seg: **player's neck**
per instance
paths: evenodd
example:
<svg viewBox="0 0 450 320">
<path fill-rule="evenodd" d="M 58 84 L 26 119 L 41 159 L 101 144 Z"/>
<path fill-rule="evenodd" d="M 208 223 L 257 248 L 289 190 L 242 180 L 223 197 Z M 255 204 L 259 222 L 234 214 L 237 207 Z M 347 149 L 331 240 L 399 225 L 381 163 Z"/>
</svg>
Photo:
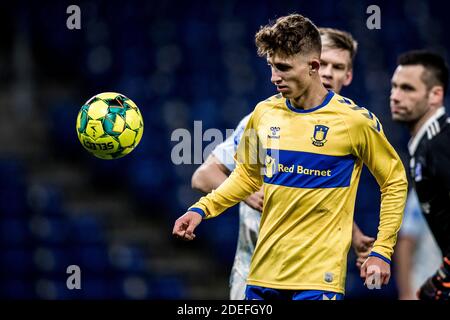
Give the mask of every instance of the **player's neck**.
<svg viewBox="0 0 450 320">
<path fill-rule="evenodd" d="M 424 124 L 437 112 L 438 108 L 429 108 L 427 112 L 417 121 L 410 124 L 409 129 L 410 133 L 412 137 L 415 137 Z"/>
<path fill-rule="evenodd" d="M 305 92 L 304 94 L 296 98 L 290 99 L 291 105 L 296 108 L 306 110 L 313 108 L 322 104 L 326 97 L 328 93 L 327 89 L 320 83 L 318 84 L 313 83 Z"/>
</svg>

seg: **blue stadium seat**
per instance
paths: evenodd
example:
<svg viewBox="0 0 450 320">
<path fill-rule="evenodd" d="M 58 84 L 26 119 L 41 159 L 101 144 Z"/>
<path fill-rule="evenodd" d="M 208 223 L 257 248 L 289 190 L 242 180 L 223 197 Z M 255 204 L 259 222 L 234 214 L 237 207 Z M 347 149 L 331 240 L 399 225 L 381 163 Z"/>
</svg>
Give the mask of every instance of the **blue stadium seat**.
<svg viewBox="0 0 450 320">
<path fill-rule="evenodd" d="M 45 245 L 54 245 L 63 244 L 67 242 L 69 238 L 70 234 L 70 227 L 67 221 L 64 218 L 56 217 L 35 215 L 30 218 L 29 224 L 34 236 L 39 243 Z"/>
<path fill-rule="evenodd" d="M 25 168 L 19 160 L 11 159 L 0 159 L 0 214 L 4 216 L 9 216 L 13 217 L 24 216 L 28 213 L 28 208 L 26 204 L 25 191 Z"/>
<path fill-rule="evenodd" d="M 79 263 L 78 259 L 74 259 L 74 254 L 71 249 L 64 246 L 49 246 L 41 245 L 36 247 L 33 253 L 33 260 L 36 268 L 40 274 L 53 277 L 58 276 L 65 276 L 66 272 L 68 266 Z"/>
<path fill-rule="evenodd" d="M 20 275 L 24 276 L 31 273 L 35 270 L 33 266 L 33 250 L 26 248 L 19 248 L 15 249 L 5 248 L 0 251 L 0 274 L 11 276 L 16 275 Z"/>
<path fill-rule="evenodd" d="M 70 218 L 68 222 L 70 226 L 70 235 L 69 240 L 74 243 L 79 244 L 99 244 L 104 243 L 105 238 L 104 231 L 99 222 L 95 217 L 89 216 L 87 212 L 81 216 Z"/>
<path fill-rule="evenodd" d="M 4 278 L 0 277 L 0 299 L 25 299 L 27 300 L 36 298 L 33 282 L 29 278 L 23 277 L 9 276 Z"/>
<path fill-rule="evenodd" d="M 171 300 L 178 299 L 182 299 L 186 297 L 186 288 L 184 282 L 181 277 L 175 276 L 165 276 L 158 278 L 151 280 L 152 295 L 152 299 L 166 299 Z"/>
<path fill-rule="evenodd" d="M 234 259 L 239 228 L 239 218 L 238 207 L 233 207 L 228 210 L 218 218 L 207 221 L 208 227 L 201 231 L 206 233 L 208 238 L 213 243 L 213 247 L 218 249 L 213 251 L 216 255 L 216 258 L 223 264 L 230 264 Z"/>
<path fill-rule="evenodd" d="M 85 245 L 77 247 L 72 247 L 73 257 L 75 262 L 81 269 L 86 271 L 100 274 L 112 271 L 112 267 L 109 260 L 108 253 L 106 246 L 102 244 L 94 244 L 92 245 Z"/>
<path fill-rule="evenodd" d="M 148 277 L 143 274 L 137 273 L 127 273 L 121 280 L 121 288 L 120 293 L 124 299 L 133 299 L 135 300 L 152 299 L 153 295 L 150 283 Z"/>
<path fill-rule="evenodd" d="M 49 118 L 49 125 L 50 137 L 55 145 L 58 146 L 58 153 L 75 156 L 83 150 L 83 148 L 78 140 L 77 136 L 74 131 L 75 120 L 82 105 L 85 101 L 79 100 L 61 100 L 56 102 L 50 107 Z M 73 126 L 66 124 L 73 123 Z M 90 97 L 86 97 L 87 101 Z"/>
<path fill-rule="evenodd" d="M 111 292 L 109 289 L 109 277 L 99 275 L 95 277 L 85 276 L 83 277 L 82 288 L 80 291 L 80 295 L 81 299 L 111 299 Z"/>
<path fill-rule="evenodd" d="M 28 201 L 30 205 L 33 212 L 41 214 L 47 216 L 53 216 L 57 217 L 63 215 L 62 205 L 63 201 L 62 190 L 56 186 L 48 184 L 41 183 L 39 184 L 35 184 L 29 187 L 28 192 Z"/>
<path fill-rule="evenodd" d="M 111 264 L 118 270 L 128 272 L 144 272 L 146 268 L 145 261 L 146 263 L 144 254 L 141 249 L 133 246 L 121 245 L 116 245 L 109 248 L 109 256 Z"/>
<path fill-rule="evenodd" d="M 4 218 L 0 220 L 0 246 L 11 247 L 23 246 L 27 244 L 30 239 L 31 235 L 26 220 L 22 218 Z"/>
</svg>

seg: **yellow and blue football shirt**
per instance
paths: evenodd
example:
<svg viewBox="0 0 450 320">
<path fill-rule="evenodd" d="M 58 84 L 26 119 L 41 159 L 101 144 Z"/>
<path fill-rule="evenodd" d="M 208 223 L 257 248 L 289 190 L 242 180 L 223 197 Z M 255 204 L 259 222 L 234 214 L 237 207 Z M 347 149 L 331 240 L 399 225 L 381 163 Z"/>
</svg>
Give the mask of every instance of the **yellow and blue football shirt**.
<svg viewBox="0 0 450 320">
<path fill-rule="evenodd" d="M 257 105 L 249 121 L 236 153 L 237 166 L 228 179 L 217 189 L 197 202 L 189 209 L 199 212 L 206 218 L 214 217 L 259 189 L 264 184 L 264 203 L 258 240 L 252 260 L 247 284 L 278 289 L 304 290 L 325 290 L 344 293 L 347 255 L 351 243 L 354 207 L 358 184 L 363 164 L 367 166 L 378 182 L 381 192 L 380 220 L 378 232 L 372 253 L 387 261 L 391 258 L 402 218 L 407 192 L 407 182 L 404 168 L 399 157 L 384 135 L 381 124 L 374 114 L 348 99 L 330 91 L 322 104 L 309 110 L 296 109 L 281 95 L 273 96 Z"/>
</svg>

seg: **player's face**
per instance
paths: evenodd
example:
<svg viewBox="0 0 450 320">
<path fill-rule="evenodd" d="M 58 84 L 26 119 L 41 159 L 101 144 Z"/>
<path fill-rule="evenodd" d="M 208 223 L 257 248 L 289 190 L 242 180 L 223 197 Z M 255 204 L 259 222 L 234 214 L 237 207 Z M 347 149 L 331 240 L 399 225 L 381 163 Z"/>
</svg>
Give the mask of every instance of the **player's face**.
<svg viewBox="0 0 450 320">
<path fill-rule="evenodd" d="M 277 87 L 277 91 L 281 93 L 284 98 L 291 99 L 300 98 L 306 90 L 311 82 L 310 67 L 310 63 L 307 56 L 298 54 L 287 57 L 280 56 L 279 54 L 268 56 L 267 61 L 271 69 L 271 82 Z"/>
<path fill-rule="evenodd" d="M 393 120 L 404 122 L 416 122 L 429 110 L 428 97 L 428 90 L 426 84 L 422 81 L 421 77 L 424 71 L 424 67 L 420 65 L 408 65 L 406 66 L 398 66 L 394 73 L 391 82 L 390 107 Z"/>
<path fill-rule="evenodd" d="M 323 47 L 321 54 L 320 65 L 319 73 L 323 84 L 326 88 L 332 90 L 337 93 L 341 92 L 342 87 L 350 84 L 352 80 L 352 71 L 350 67 L 351 59 L 349 51 L 341 49 Z"/>
</svg>

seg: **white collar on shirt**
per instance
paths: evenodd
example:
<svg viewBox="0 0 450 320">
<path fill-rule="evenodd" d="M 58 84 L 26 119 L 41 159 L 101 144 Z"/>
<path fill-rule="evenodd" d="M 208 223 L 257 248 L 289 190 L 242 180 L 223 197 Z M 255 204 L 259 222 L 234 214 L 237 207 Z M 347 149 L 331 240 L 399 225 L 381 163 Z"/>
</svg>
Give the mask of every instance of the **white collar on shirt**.
<svg viewBox="0 0 450 320">
<path fill-rule="evenodd" d="M 434 114 L 422 125 L 416 135 L 410 140 L 408 144 L 408 148 L 410 156 L 413 156 L 417 148 L 419 143 L 424 135 L 428 132 L 428 137 L 430 138 L 437 134 L 440 130 L 439 124 L 437 120 L 443 115 L 445 114 L 445 109 L 443 105 L 442 107 L 438 108 Z"/>
</svg>

